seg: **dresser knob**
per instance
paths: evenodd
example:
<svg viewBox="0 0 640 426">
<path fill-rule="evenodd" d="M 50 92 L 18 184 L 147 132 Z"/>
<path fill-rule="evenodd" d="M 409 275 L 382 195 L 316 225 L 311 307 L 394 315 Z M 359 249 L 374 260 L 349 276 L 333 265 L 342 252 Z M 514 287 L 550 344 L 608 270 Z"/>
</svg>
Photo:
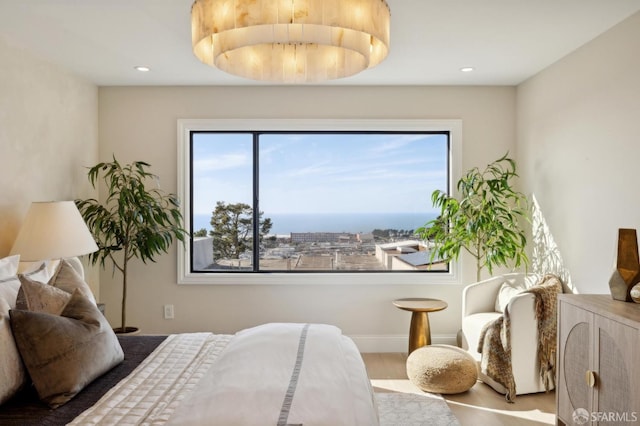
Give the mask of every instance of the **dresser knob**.
<svg viewBox="0 0 640 426">
<path fill-rule="evenodd" d="M 596 382 L 596 374 L 594 371 L 588 370 L 586 373 L 586 382 L 588 386 L 592 388 L 595 386 Z"/>
</svg>

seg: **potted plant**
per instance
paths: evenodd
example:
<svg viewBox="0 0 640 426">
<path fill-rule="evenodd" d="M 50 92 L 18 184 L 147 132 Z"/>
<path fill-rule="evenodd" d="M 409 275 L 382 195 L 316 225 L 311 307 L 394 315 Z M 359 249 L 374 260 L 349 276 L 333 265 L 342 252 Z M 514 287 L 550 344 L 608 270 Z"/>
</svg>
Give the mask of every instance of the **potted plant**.
<svg viewBox="0 0 640 426">
<path fill-rule="evenodd" d="M 423 238 L 431 241 L 434 246 L 431 252 L 431 260 L 440 259 L 448 261 L 458 258 L 461 249 L 467 250 L 476 260 L 477 281 L 481 280 L 481 271 L 485 266 L 491 274 L 494 266 L 509 266 L 510 262 L 516 267 L 529 264 L 525 250 L 526 244 L 526 235 L 520 224 L 529 220 L 528 200 L 525 195 L 513 189 L 513 180 L 517 177 L 515 161 L 508 157 L 508 153 L 481 170 L 476 167 L 468 171 L 457 183 L 458 198 L 439 190 L 432 192 L 433 205 L 440 208 L 440 215 L 417 230 L 418 234 Z"/>
<path fill-rule="evenodd" d="M 88 178 L 94 189 L 100 179 L 106 184 L 107 194 L 103 202 L 94 199 L 74 200 L 99 247 L 98 251 L 90 254 L 89 259 L 92 264 L 100 263 L 101 267 L 105 267 L 105 260 L 109 259 L 113 265 L 122 275 L 122 295 L 121 326 L 113 330 L 123 333 L 138 331 L 135 327 L 126 327 L 126 310 L 129 260 L 137 258 L 145 262 L 150 261 L 155 262 L 155 255 L 167 252 L 174 239 L 184 242 L 187 233 L 182 227 L 182 217 L 177 196 L 165 193 L 157 187 L 151 189 L 147 185 L 153 181 L 157 184 L 158 177 L 149 171 L 150 165 L 139 160 L 122 166 L 114 156 L 112 162 L 101 162 L 89 169 Z"/>
</svg>

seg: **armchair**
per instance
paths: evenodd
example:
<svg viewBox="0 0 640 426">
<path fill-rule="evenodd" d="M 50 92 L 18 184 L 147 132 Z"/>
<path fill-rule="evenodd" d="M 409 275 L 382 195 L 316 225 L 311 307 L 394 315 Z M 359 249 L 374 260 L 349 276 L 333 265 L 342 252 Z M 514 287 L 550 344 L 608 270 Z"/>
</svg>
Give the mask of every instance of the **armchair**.
<svg viewBox="0 0 640 426">
<path fill-rule="evenodd" d="M 462 299 L 462 347 L 472 355 L 480 365 L 483 356 L 478 350 L 478 344 L 483 326 L 501 316 L 505 309 L 509 312 L 511 323 L 511 358 L 513 374 L 516 385 L 516 395 L 523 394 L 545 392 L 545 387 L 540 377 L 537 357 L 538 331 L 534 308 L 535 296 L 530 293 L 520 293 L 538 282 L 540 277 L 534 274 L 512 273 L 493 277 L 489 279 L 469 285 L 463 290 Z M 503 386 L 485 375 L 479 367 L 479 379 L 487 384 L 500 393 L 505 394 L 506 390 Z"/>
</svg>

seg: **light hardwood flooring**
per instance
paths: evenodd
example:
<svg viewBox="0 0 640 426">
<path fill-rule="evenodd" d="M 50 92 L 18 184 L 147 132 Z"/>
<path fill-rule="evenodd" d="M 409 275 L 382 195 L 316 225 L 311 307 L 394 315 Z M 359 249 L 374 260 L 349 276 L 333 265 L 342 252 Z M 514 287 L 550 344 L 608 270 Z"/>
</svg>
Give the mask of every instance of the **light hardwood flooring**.
<svg viewBox="0 0 640 426">
<path fill-rule="evenodd" d="M 477 382 L 470 390 L 462 394 L 448 395 L 443 395 L 450 408 L 462 426 L 496 426 L 500 425 L 511 426 L 526 426 L 555 424 L 555 392 L 516 396 L 515 403 L 508 403 L 503 396 L 481 382 Z M 407 353 L 362 353 L 369 377 L 376 392 L 422 393 L 423 392 L 408 380 L 405 367 L 407 357 Z"/>
</svg>

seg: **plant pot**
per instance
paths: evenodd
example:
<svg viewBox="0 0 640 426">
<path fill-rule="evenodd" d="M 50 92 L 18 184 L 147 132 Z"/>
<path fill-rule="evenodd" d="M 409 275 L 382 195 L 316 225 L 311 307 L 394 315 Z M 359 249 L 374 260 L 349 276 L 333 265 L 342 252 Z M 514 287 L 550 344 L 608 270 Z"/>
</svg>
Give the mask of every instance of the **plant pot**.
<svg viewBox="0 0 640 426">
<path fill-rule="evenodd" d="M 123 336 L 126 335 L 136 335 L 140 333 L 140 331 L 138 327 L 133 327 L 127 326 L 123 332 L 121 327 L 115 328 L 113 330 L 115 334 Z"/>
</svg>

